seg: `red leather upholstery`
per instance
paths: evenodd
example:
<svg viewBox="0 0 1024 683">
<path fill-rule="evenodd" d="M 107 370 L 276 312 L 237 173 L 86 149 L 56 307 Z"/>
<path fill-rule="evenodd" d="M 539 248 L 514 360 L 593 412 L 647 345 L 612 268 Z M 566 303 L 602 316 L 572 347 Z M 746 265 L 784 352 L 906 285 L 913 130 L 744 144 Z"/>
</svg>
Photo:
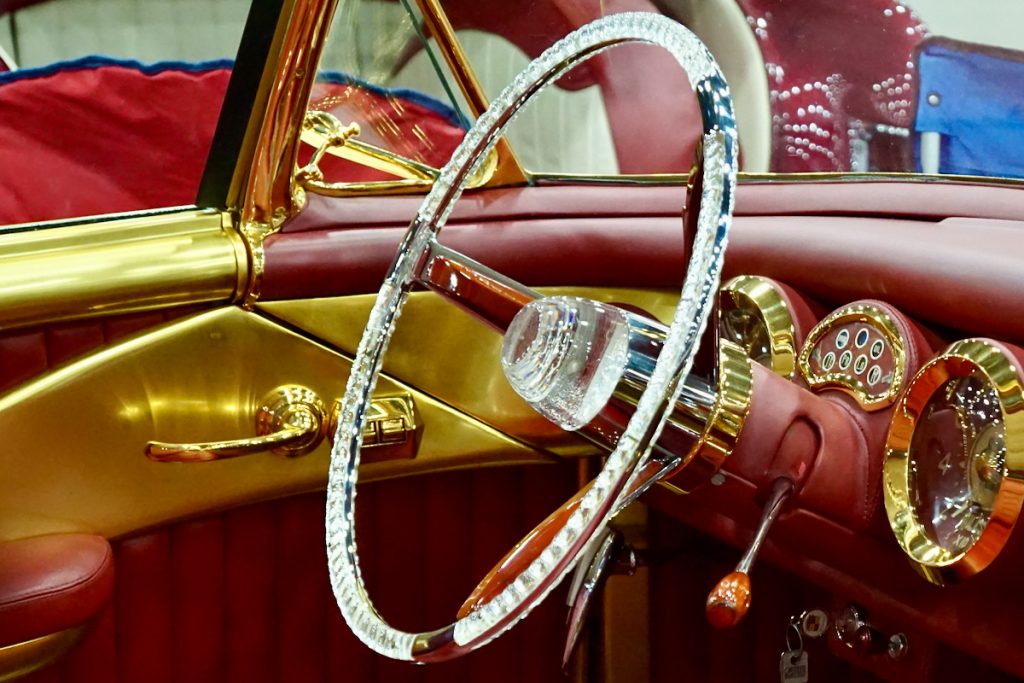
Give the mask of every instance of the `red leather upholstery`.
<svg viewBox="0 0 1024 683">
<path fill-rule="evenodd" d="M 88 62 L 73 62 L 63 68 L 10 72 L 11 82 L 0 81 L 0 107 L 4 112 L 4 125 L 0 131 L 0 225 L 189 204 L 193 203 L 230 71 L 221 64 L 201 70 L 161 69 L 150 75 L 129 65 L 90 66 Z"/>
<path fill-rule="evenodd" d="M 805 216 L 736 216 L 725 263 L 726 275 L 757 274 L 772 277 L 822 301 L 842 303 L 866 297 L 882 299 L 918 319 L 1019 343 L 1024 339 L 1024 301 L 1017 295 L 1018 265 L 1024 257 L 1024 221 L 1020 221 L 1024 196 L 1016 189 L 955 186 L 898 186 L 867 185 L 781 188 L 782 199 L 756 186 L 739 189 L 739 205 L 748 213 L 763 205 L 772 214 L 788 209 L 812 214 L 836 197 L 832 212 L 854 212 L 859 197 L 862 212 L 885 213 L 884 202 L 892 202 L 890 215 L 930 217 L 934 220 Z M 681 220 L 670 211 L 682 201 L 676 188 L 599 188 L 592 190 L 549 187 L 475 194 L 456 209 L 453 221 L 442 233 L 439 240 L 526 284 L 679 287 L 685 267 Z M 337 214 L 356 224 L 323 230 L 329 212 L 320 210 L 289 231 L 268 240 L 263 292 L 266 299 L 325 296 L 376 291 L 404 229 L 387 222 L 400 211 L 382 198 L 374 198 L 382 222 L 368 225 L 371 207 L 357 203 Z M 941 219 L 950 215 L 984 215 L 986 202 L 992 214 L 1019 220 Z M 416 202 L 398 204 L 412 215 Z M 744 192 L 752 194 L 744 206 Z M 1004 314 L 991 316 L 994 307 Z"/>
<path fill-rule="evenodd" d="M 31 329 L 0 332 L 0 391 L 4 391 L 57 366 L 123 338 L 195 311 L 201 307 L 183 307 L 160 312 L 138 313 L 93 320 L 53 324 Z"/>
<path fill-rule="evenodd" d="M 102 611 L 111 595 L 114 577 L 112 549 L 103 537 L 81 534 L 60 534 L 0 543 L 0 647 L 30 640 L 84 624 Z"/>
<path fill-rule="evenodd" d="M 29 222 L 193 204 L 230 74 L 230 61 L 190 65 L 171 63 L 143 66 L 133 62 L 88 57 L 42 68 L 22 70 L 0 75 L 0 108 L 4 113 L 4 125 L 0 131 L 0 224 Z M 313 94 L 313 107 L 337 112 L 345 121 L 356 119 L 363 124 L 365 138 L 425 163 L 441 165 L 464 134 L 461 128 L 423 101 L 416 101 L 347 83 L 319 82 Z M 391 177 L 329 156 L 322 165 L 328 180 L 364 180 Z M 429 137 L 421 145 L 418 135 Z M 312 150 L 304 147 L 305 160 Z"/>
<path fill-rule="evenodd" d="M 422 667 L 384 660 L 359 643 L 343 623 L 328 586 L 324 545 L 324 496 L 318 493 L 247 507 L 115 542 L 117 577 L 113 604 L 95 630 L 61 662 L 26 679 L 32 683 L 139 682 L 238 683 L 344 681 L 414 681 L 563 682 L 560 666 L 565 602 L 556 595 L 500 641 L 461 660 Z M 472 588 L 509 547 L 575 490 L 575 466 L 500 468 L 371 483 L 361 487 L 357 512 L 364 576 L 377 608 L 398 627 L 425 629 L 448 623 Z"/>
<path fill-rule="evenodd" d="M 924 26 L 904 4 L 895 0 L 867 0 L 854 4 L 814 0 L 791 2 L 783 0 L 737 0 L 752 28 L 768 70 L 773 124 L 771 171 L 780 172 L 834 171 L 851 169 L 848 129 L 862 127 L 868 135 L 887 139 L 887 145 L 872 149 L 872 169 L 909 170 L 908 139 L 877 135 L 875 123 L 908 128 L 912 119 L 913 90 L 917 88 L 911 59 L 914 46 L 926 33 Z M 879 159 L 883 150 L 888 159 Z"/>
</svg>

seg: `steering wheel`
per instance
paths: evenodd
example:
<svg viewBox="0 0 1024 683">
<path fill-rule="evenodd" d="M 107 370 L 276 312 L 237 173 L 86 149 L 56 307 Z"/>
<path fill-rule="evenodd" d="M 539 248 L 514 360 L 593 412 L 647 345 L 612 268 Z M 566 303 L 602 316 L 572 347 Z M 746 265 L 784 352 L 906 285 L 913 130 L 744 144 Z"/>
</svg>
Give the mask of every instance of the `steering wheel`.
<svg viewBox="0 0 1024 683">
<path fill-rule="evenodd" d="M 694 34 L 669 18 L 650 13 L 626 13 L 604 17 L 573 32 L 532 61 L 479 117 L 441 173 L 411 223 L 375 301 L 347 383 L 330 464 L 326 513 L 326 544 L 332 588 L 342 614 L 355 634 L 374 651 L 397 660 L 438 661 L 463 655 L 498 637 L 530 612 L 574 566 L 625 500 L 636 494 L 636 482 L 684 385 L 717 293 L 734 198 L 737 157 L 735 120 L 727 85 L 712 55 Z M 537 544 L 526 565 L 506 581 L 500 591 L 441 629 L 416 634 L 395 629 L 382 619 L 369 599 L 359 569 L 354 516 L 360 450 L 366 414 L 390 338 L 411 287 L 421 283 L 456 298 L 462 288 L 472 288 L 469 305 L 486 311 L 497 324 L 526 337 L 506 341 L 504 354 L 559 361 L 574 341 L 563 334 L 580 315 L 611 322 L 608 338 L 581 341 L 584 353 L 596 354 L 601 376 L 613 376 L 628 364 L 628 346 L 608 341 L 615 337 L 616 315 L 601 305 L 540 299 L 525 287 L 437 243 L 438 236 L 466 184 L 512 120 L 529 99 L 584 60 L 608 48 L 628 42 L 650 43 L 667 49 L 687 73 L 699 101 L 703 125 L 702 153 L 696 181 L 701 195 L 692 252 L 679 303 L 647 385 L 603 469 Z M 579 362 L 557 367 L 537 368 L 532 377 L 577 372 L 570 380 L 580 386 Z M 571 399 L 568 418 L 557 422 L 570 427 L 589 418 Z M 607 397 L 608 378 L 598 377 L 598 392 L 586 392 L 588 405 Z M 619 348 L 617 361 L 608 365 L 601 358 Z M 552 323 L 553 334 L 540 334 L 546 320 Z M 533 405 L 545 413 L 542 397 Z"/>
</svg>

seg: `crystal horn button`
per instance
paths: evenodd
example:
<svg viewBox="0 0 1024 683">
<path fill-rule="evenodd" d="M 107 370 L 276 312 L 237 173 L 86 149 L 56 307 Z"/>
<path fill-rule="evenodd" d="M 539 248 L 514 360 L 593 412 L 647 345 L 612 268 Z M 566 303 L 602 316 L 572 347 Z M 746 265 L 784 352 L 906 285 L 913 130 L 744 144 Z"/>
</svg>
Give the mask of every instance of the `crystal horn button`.
<svg viewBox="0 0 1024 683">
<path fill-rule="evenodd" d="M 514 390 L 542 415 L 566 430 L 576 430 L 591 421 L 610 399 L 627 365 L 629 342 L 629 327 L 626 314 L 616 307 L 577 297 L 549 297 L 533 301 L 519 311 L 505 334 L 502 351 L 502 364 L 506 377 Z"/>
</svg>

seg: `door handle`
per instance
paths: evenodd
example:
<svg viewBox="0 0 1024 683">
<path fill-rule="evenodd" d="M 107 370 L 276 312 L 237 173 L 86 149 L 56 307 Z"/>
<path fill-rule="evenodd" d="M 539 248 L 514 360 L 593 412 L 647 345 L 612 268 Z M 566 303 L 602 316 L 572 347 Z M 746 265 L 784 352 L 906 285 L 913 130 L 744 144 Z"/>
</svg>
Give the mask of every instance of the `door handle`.
<svg viewBox="0 0 1024 683">
<path fill-rule="evenodd" d="M 160 462 L 204 462 L 233 458 L 268 451 L 292 457 L 308 453 L 316 449 L 328 434 L 333 441 L 333 429 L 336 425 L 338 406 L 336 401 L 330 415 L 319 397 L 311 389 L 298 385 L 284 385 L 268 393 L 259 404 L 255 419 L 256 436 L 245 438 L 197 443 L 172 443 L 157 441 L 148 442 L 145 449 L 146 458 Z M 412 397 L 408 395 L 374 398 L 363 432 L 364 447 L 385 446 L 400 447 L 395 457 L 413 457 L 415 442 L 413 436 L 417 428 Z"/>
<path fill-rule="evenodd" d="M 302 455 L 315 449 L 322 440 L 327 427 L 325 406 L 317 395 L 307 388 L 297 385 L 284 385 L 269 392 L 262 400 L 256 412 L 256 436 L 231 440 L 223 440 L 200 443 L 171 443 L 156 441 L 149 441 L 144 452 L 149 459 L 161 462 L 202 462 L 232 458 L 268 451 L 290 456 Z"/>
</svg>

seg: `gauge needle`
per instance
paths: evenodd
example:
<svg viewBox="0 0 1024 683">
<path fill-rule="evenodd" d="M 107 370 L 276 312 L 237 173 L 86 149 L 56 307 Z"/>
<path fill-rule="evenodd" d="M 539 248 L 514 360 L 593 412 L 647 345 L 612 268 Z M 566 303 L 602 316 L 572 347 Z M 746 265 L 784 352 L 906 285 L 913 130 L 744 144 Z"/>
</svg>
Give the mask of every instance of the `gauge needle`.
<svg viewBox="0 0 1024 683">
<path fill-rule="evenodd" d="M 971 501 L 965 498 L 959 498 L 945 497 L 937 518 L 944 521 L 951 518 L 957 518 L 969 509 Z"/>
</svg>

